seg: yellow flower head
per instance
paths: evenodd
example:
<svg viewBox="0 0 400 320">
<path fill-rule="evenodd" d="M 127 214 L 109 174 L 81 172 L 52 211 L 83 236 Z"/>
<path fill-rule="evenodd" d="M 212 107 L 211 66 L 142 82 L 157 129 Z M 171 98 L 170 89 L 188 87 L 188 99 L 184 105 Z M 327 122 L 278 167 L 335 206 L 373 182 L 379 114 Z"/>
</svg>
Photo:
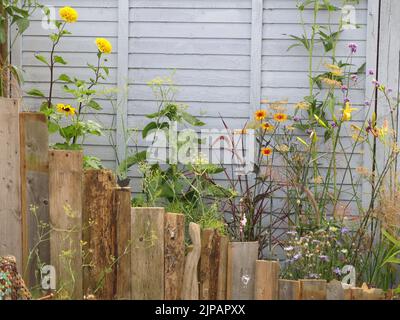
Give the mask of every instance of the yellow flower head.
<svg viewBox="0 0 400 320">
<path fill-rule="evenodd" d="M 61 104 L 57 104 L 57 108 L 58 112 L 63 113 L 68 116 L 72 116 L 75 115 L 76 111 L 77 110 L 69 105 L 65 105 L 60 103 Z"/>
<path fill-rule="evenodd" d="M 62 20 L 68 23 L 74 23 L 76 22 L 78 18 L 78 14 L 76 10 L 68 6 L 64 7 L 59 10 L 59 14 Z"/>
<path fill-rule="evenodd" d="M 356 111 L 359 109 L 351 108 L 350 102 L 346 102 L 345 107 L 343 110 L 342 121 L 350 121 L 352 116 L 352 112 Z"/>
<path fill-rule="evenodd" d="M 283 122 L 287 121 L 288 117 L 287 114 L 283 113 L 276 113 L 274 116 L 274 120 L 278 122 Z"/>
<path fill-rule="evenodd" d="M 303 101 L 298 103 L 295 106 L 296 109 L 303 110 L 308 110 L 310 107 L 310 103 Z"/>
<path fill-rule="evenodd" d="M 110 42 L 106 39 L 104 38 L 97 38 L 96 40 L 96 44 L 98 48 L 98 49 L 101 53 L 110 54 L 112 51 L 112 46 Z"/>
<path fill-rule="evenodd" d="M 342 76 L 343 74 L 343 73 L 342 69 L 338 66 L 331 64 L 325 64 L 325 66 L 329 71 L 332 75 L 337 76 Z"/>
<path fill-rule="evenodd" d="M 267 112 L 265 110 L 261 109 L 257 111 L 256 111 L 254 115 L 256 120 L 260 121 L 265 119 L 267 115 Z"/>
<path fill-rule="evenodd" d="M 262 149 L 261 152 L 263 156 L 267 156 L 267 157 L 271 155 L 272 155 L 272 148 L 268 147 L 266 147 Z"/>
<path fill-rule="evenodd" d="M 332 79 L 324 77 L 325 78 L 321 78 L 321 81 L 327 85 L 328 86 L 333 88 L 336 87 L 341 87 L 342 85 L 343 84 L 339 81 Z"/>
<path fill-rule="evenodd" d="M 274 130 L 274 126 L 266 122 L 262 124 L 262 128 L 266 131 L 272 131 Z"/>
</svg>

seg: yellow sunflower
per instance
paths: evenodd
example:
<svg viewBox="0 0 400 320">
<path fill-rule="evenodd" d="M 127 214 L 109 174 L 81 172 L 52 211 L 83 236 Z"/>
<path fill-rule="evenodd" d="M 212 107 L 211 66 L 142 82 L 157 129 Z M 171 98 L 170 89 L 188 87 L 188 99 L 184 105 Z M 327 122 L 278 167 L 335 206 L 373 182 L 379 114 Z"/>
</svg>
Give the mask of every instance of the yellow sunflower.
<svg viewBox="0 0 400 320">
<path fill-rule="evenodd" d="M 276 113 L 274 116 L 274 120 L 278 122 L 283 122 L 287 121 L 288 117 L 287 114 L 283 113 Z"/>
<path fill-rule="evenodd" d="M 67 116 L 72 116 L 76 114 L 76 109 L 71 106 L 72 105 L 67 105 L 63 104 L 59 103 L 61 104 L 57 104 L 57 108 L 58 112 L 63 113 Z"/>
<path fill-rule="evenodd" d="M 266 148 L 261 149 L 261 152 L 263 156 L 267 156 L 267 157 L 272 155 L 272 148 L 268 147 L 264 147 Z"/>
<path fill-rule="evenodd" d="M 261 121 L 265 119 L 267 115 L 267 112 L 265 110 L 261 109 L 259 110 L 257 110 L 254 115 L 256 120 Z"/>
<path fill-rule="evenodd" d="M 104 38 L 97 38 L 96 40 L 96 44 L 98 48 L 98 49 L 101 53 L 110 54 L 112 51 L 112 46 L 110 42 L 106 39 Z"/>
<path fill-rule="evenodd" d="M 321 78 L 321 81 L 327 85 L 328 86 L 333 88 L 336 87 L 341 87 L 342 85 L 343 84 L 339 81 L 332 79 L 324 77 L 325 78 Z"/>
<path fill-rule="evenodd" d="M 68 6 L 64 7 L 59 10 L 59 14 L 62 20 L 68 23 L 74 23 L 76 22 L 78 18 L 78 14 L 76 10 Z"/>
<path fill-rule="evenodd" d="M 343 71 L 342 70 L 339 66 L 331 64 L 325 64 L 325 67 L 329 70 L 332 75 L 337 76 L 341 76 L 343 75 Z"/>
</svg>

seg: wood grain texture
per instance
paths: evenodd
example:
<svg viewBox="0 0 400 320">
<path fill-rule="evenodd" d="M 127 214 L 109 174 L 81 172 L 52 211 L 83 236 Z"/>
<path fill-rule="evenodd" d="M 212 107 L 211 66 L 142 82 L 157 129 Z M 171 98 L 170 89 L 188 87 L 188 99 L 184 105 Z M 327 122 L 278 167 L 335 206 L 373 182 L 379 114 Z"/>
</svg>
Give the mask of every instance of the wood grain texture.
<svg viewBox="0 0 400 320">
<path fill-rule="evenodd" d="M 300 281 L 288 280 L 281 279 L 278 281 L 279 285 L 279 300 L 300 300 Z"/>
<path fill-rule="evenodd" d="M 327 284 L 326 280 L 300 280 L 300 296 L 301 300 L 326 300 L 327 294 Z"/>
<path fill-rule="evenodd" d="M 220 258 L 219 256 L 220 250 L 220 242 L 221 238 L 217 231 L 213 229 L 203 229 L 201 235 L 201 251 L 199 272 L 200 294 L 200 300 L 216 300 L 218 293 L 218 278 Z"/>
<path fill-rule="evenodd" d="M 55 267 L 57 278 L 57 289 L 61 289 L 60 296 L 64 298 L 78 299 L 82 299 L 83 295 L 82 286 L 82 258 L 81 251 L 82 229 L 82 205 L 83 159 L 83 155 L 81 151 L 49 150 L 49 211 L 51 232 L 50 235 L 50 257 L 51 265 Z"/>
<path fill-rule="evenodd" d="M 131 299 L 131 224 L 131 188 L 116 188 L 114 191 L 114 205 L 116 221 L 116 256 L 118 260 L 116 267 L 116 299 L 122 299 L 127 300 Z"/>
<path fill-rule="evenodd" d="M 131 265 L 132 277 L 132 299 L 137 300 L 164 300 L 164 218 L 165 212 L 164 208 L 132 208 L 132 246 L 131 257 L 132 261 Z"/>
<path fill-rule="evenodd" d="M 327 295 L 326 300 L 345 300 L 345 295 L 343 287 L 341 282 L 337 280 L 331 280 L 327 285 Z"/>
<path fill-rule="evenodd" d="M 280 270 L 280 266 L 279 262 L 275 261 L 268 261 L 256 260 L 255 283 L 255 300 L 278 300 L 279 290 L 279 285 L 278 283 Z"/>
<path fill-rule="evenodd" d="M 227 236 L 221 236 L 219 250 L 219 264 L 218 275 L 217 296 L 217 300 L 226 300 L 227 296 L 227 273 L 228 253 L 229 237 Z"/>
<path fill-rule="evenodd" d="M 181 214 L 167 213 L 165 217 L 165 229 L 164 233 L 165 239 L 164 238 L 165 252 L 164 251 L 165 258 L 165 300 L 180 300 L 182 296 L 182 291 L 185 257 L 185 216 Z"/>
<path fill-rule="evenodd" d="M 85 244 L 83 248 L 84 253 L 83 286 L 84 294 L 94 294 L 97 299 L 105 299 L 109 300 L 114 298 L 115 290 L 115 272 L 113 272 L 114 264 L 113 260 L 116 256 L 116 220 L 114 206 L 114 190 L 116 186 L 116 182 L 115 177 L 111 170 L 88 170 L 84 172 L 83 193 L 83 215 L 82 220 L 83 226 L 82 239 Z"/>
<path fill-rule="evenodd" d="M 1 148 L 0 157 L 0 243 L 0 255 L 11 255 L 15 257 L 17 262 L 18 270 L 21 270 L 22 264 L 22 249 L 20 195 L 20 163 L 19 132 L 19 100 L 0 98 L 0 144 Z"/>
<path fill-rule="evenodd" d="M 193 223 L 189 223 L 189 232 L 192 243 L 192 248 L 186 257 L 185 262 L 184 277 L 183 281 L 182 294 L 182 300 L 198 300 L 199 298 L 198 266 L 199 262 L 201 253 L 201 236 L 200 225 Z"/>
<path fill-rule="evenodd" d="M 49 148 L 49 140 L 47 123 L 47 119 L 45 115 L 41 113 L 31 113 L 25 112 L 20 114 L 19 120 L 20 124 L 21 166 L 21 198 L 23 257 L 23 274 L 25 282 L 29 288 L 40 283 L 40 265 L 50 265 L 50 257 L 49 228 L 44 226 L 49 224 L 49 162 L 48 158 Z"/>
<path fill-rule="evenodd" d="M 255 285 L 255 270 L 256 260 L 258 260 L 258 242 L 231 242 L 228 247 L 227 296 L 227 300 L 250 300 L 254 299 Z"/>
</svg>

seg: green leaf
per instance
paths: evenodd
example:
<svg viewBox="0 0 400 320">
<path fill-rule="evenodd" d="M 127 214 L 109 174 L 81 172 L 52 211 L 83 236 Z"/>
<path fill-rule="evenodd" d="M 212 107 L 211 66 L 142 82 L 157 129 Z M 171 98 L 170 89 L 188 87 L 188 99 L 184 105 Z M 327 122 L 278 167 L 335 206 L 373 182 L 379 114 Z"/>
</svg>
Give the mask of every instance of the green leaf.
<svg viewBox="0 0 400 320">
<path fill-rule="evenodd" d="M 54 63 L 58 63 L 63 65 L 67 65 L 67 62 L 60 56 L 54 56 Z"/>
<path fill-rule="evenodd" d="M 50 134 L 53 134 L 59 131 L 59 125 L 57 123 L 50 121 L 48 121 L 48 130 Z"/>
<path fill-rule="evenodd" d="M 45 97 L 44 93 L 37 89 L 32 89 L 26 93 L 31 96 L 46 98 Z"/>
<path fill-rule="evenodd" d="M 153 130 L 157 129 L 158 127 L 157 128 L 157 123 L 155 122 L 151 122 L 147 125 L 146 125 L 142 132 L 142 137 L 145 138 L 146 138 L 150 131 Z"/>
<path fill-rule="evenodd" d="M 17 24 L 18 28 L 18 32 L 19 34 L 23 34 L 28 28 L 30 24 L 30 23 L 29 19 L 23 18 L 19 19 L 18 19 L 14 22 Z"/>
<path fill-rule="evenodd" d="M 97 111 L 98 111 L 102 110 L 102 106 L 101 108 L 100 104 L 93 100 L 90 100 L 88 104 L 87 103 L 88 107 L 89 107 Z"/>
<path fill-rule="evenodd" d="M 143 152 L 139 152 L 127 157 L 126 159 L 121 162 L 117 169 L 118 174 L 120 175 L 125 172 L 126 173 L 129 169 L 131 167 L 136 164 L 137 164 L 146 160 L 147 156 L 147 151 L 141 151 Z"/>
<path fill-rule="evenodd" d="M 43 55 L 36 54 L 34 55 L 37 60 L 43 63 L 48 66 L 49 66 L 49 64 L 47 60 Z"/>
<path fill-rule="evenodd" d="M 102 169 L 104 168 L 102 164 L 100 159 L 96 157 L 92 156 L 84 156 L 83 159 L 84 165 L 84 169 L 95 169 L 97 170 Z"/>
<path fill-rule="evenodd" d="M 188 123 L 194 126 L 204 126 L 205 124 L 205 123 L 201 121 L 192 115 L 186 112 L 182 112 L 182 118 Z"/>
<path fill-rule="evenodd" d="M 69 76 L 65 74 L 61 74 L 58 79 L 59 81 L 68 82 L 66 83 L 71 83 L 73 82 Z"/>
</svg>

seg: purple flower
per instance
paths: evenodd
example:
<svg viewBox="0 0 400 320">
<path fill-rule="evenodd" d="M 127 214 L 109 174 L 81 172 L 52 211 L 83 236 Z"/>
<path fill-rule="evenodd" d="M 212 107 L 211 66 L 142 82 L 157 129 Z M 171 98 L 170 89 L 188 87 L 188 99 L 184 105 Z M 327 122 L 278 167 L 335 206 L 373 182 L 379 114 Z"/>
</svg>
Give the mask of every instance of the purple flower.
<svg viewBox="0 0 400 320">
<path fill-rule="evenodd" d="M 318 274 L 312 273 L 310 273 L 309 276 L 310 279 L 319 279 L 320 278 Z"/>
<path fill-rule="evenodd" d="M 374 75 L 374 72 L 371 68 L 368 72 L 369 75 Z"/>
<path fill-rule="evenodd" d="M 370 102 L 369 101 L 365 101 L 364 105 L 366 106 L 370 106 Z"/>
<path fill-rule="evenodd" d="M 393 92 L 393 89 L 389 88 L 388 87 L 387 91 L 389 94 Z"/>
<path fill-rule="evenodd" d="M 350 48 L 352 54 L 356 53 L 357 51 L 358 45 L 355 43 L 351 43 L 347 46 Z"/>
<path fill-rule="evenodd" d="M 337 123 L 336 122 L 332 122 L 331 125 L 332 128 L 336 128 L 337 127 Z"/>
<path fill-rule="evenodd" d="M 300 117 L 296 116 L 294 117 L 293 118 L 294 123 L 295 122 L 299 122 L 300 121 Z"/>
<path fill-rule="evenodd" d="M 336 267 L 333 271 L 335 274 L 339 276 L 343 274 L 342 273 L 339 267 Z"/>
<path fill-rule="evenodd" d="M 345 234 L 349 232 L 349 229 L 345 227 L 344 226 L 341 230 L 341 234 Z"/>
<path fill-rule="evenodd" d="M 345 85 L 344 84 L 341 88 L 341 89 L 344 93 L 348 91 L 348 87 Z"/>
<path fill-rule="evenodd" d="M 309 136 L 310 135 L 314 132 L 310 129 L 307 129 L 306 132 Z"/>
<path fill-rule="evenodd" d="M 292 260 L 295 261 L 299 260 L 300 258 L 301 260 L 302 254 L 300 253 L 298 253 L 294 255 Z"/>
<path fill-rule="evenodd" d="M 329 261 L 329 257 L 325 255 L 321 255 L 318 257 L 322 260 L 320 261 L 328 262 Z"/>
<path fill-rule="evenodd" d="M 372 82 L 372 84 L 373 84 L 377 87 L 381 86 L 380 85 L 380 84 L 375 78 Z"/>
<path fill-rule="evenodd" d="M 350 99 L 346 97 L 344 100 L 344 103 L 350 102 Z"/>
<path fill-rule="evenodd" d="M 351 75 L 351 77 L 352 81 L 356 82 L 358 80 L 358 76 L 355 74 Z"/>
</svg>

